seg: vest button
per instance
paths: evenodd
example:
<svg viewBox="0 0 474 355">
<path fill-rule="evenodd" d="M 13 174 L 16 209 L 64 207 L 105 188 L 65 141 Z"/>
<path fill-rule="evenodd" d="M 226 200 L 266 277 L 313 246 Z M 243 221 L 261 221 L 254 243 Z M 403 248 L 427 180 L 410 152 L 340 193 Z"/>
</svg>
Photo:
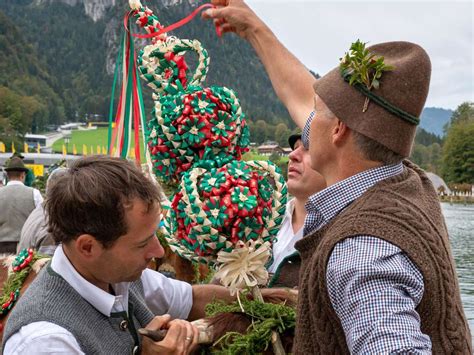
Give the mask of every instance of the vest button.
<svg viewBox="0 0 474 355">
<path fill-rule="evenodd" d="M 123 320 L 121 321 L 119 326 L 122 331 L 126 331 L 128 328 L 128 322 L 127 320 Z"/>
<path fill-rule="evenodd" d="M 134 355 L 138 355 L 140 352 L 139 346 L 134 346 L 133 351 L 132 349 L 132 354 Z"/>
</svg>

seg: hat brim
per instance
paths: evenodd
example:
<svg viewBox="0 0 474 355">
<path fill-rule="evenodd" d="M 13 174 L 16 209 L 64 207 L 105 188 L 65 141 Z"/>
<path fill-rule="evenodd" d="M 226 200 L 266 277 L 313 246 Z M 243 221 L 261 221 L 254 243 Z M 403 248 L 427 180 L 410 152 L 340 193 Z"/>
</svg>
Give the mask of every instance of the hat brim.
<svg viewBox="0 0 474 355">
<path fill-rule="evenodd" d="M 291 149 L 294 150 L 294 146 L 298 140 L 301 140 L 301 134 L 293 134 L 288 138 L 288 142 Z"/>
<path fill-rule="evenodd" d="M 8 172 L 12 171 L 27 172 L 28 172 L 29 169 L 28 168 L 14 167 L 12 168 L 4 168 L 4 170 Z"/>
</svg>

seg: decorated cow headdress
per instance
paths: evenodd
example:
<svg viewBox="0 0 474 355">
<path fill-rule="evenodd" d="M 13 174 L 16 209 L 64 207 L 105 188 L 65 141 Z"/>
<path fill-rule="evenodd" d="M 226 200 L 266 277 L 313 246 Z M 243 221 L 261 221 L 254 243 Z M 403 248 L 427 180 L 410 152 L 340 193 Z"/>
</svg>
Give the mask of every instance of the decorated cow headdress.
<svg viewBox="0 0 474 355">
<path fill-rule="evenodd" d="M 172 26 L 164 28 L 150 9 L 135 1 L 130 1 L 132 11 L 126 16 L 125 23 L 127 34 L 124 39 L 122 58 L 128 59 L 128 71 L 122 75 L 129 85 L 128 94 L 126 89 L 122 89 L 121 102 L 129 107 L 122 112 L 142 114 L 142 105 L 132 103 L 141 97 L 139 86 L 133 76 L 126 73 L 139 74 L 153 90 L 154 109 L 151 118 L 146 125 L 143 119 L 133 121 L 142 123 L 145 132 L 144 137 L 148 150 L 148 162 L 156 176 L 165 182 L 174 182 L 178 184 L 177 191 L 172 197 L 164 223 L 165 236 L 171 249 L 185 258 L 217 266 L 219 270 L 217 276 L 233 292 L 244 288 L 266 283 L 268 275 L 264 267 L 270 255 L 271 245 L 283 218 L 286 204 L 287 194 L 285 182 L 277 167 L 269 161 L 242 161 L 242 154 L 248 150 L 249 132 L 239 99 L 234 91 L 226 87 L 214 86 L 205 87 L 203 83 L 209 68 L 209 55 L 198 40 L 179 39 L 166 33 Z M 152 43 L 144 47 L 133 62 L 133 37 L 152 38 Z M 198 58 L 197 68 L 192 72 L 185 61 L 185 53 L 194 52 Z M 149 33 L 144 35 L 130 34 L 132 19 Z M 114 133 L 110 146 L 121 147 L 117 138 L 125 134 Z M 114 130 L 120 131 L 120 107 Z"/>
</svg>

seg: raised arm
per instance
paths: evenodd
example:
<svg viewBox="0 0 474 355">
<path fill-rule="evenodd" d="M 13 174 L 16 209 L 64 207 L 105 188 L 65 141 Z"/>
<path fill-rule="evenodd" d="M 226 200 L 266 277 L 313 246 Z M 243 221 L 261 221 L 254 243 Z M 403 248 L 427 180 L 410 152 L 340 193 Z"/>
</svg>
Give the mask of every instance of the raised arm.
<svg viewBox="0 0 474 355">
<path fill-rule="evenodd" d="M 251 44 L 264 66 L 267 72 L 278 97 L 286 107 L 291 117 L 299 127 L 303 128 L 307 118 L 313 109 L 313 102 L 314 92 L 312 86 L 316 80 L 306 67 L 289 51 L 283 45 L 264 22 L 241 0 L 212 0 L 213 4 L 220 8 L 207 10 L 203 15 L 204 18 L 213 19 L 216 24 L 220 26 L 222 32 L 233 32 L 245 39 Z"/>
</svg>

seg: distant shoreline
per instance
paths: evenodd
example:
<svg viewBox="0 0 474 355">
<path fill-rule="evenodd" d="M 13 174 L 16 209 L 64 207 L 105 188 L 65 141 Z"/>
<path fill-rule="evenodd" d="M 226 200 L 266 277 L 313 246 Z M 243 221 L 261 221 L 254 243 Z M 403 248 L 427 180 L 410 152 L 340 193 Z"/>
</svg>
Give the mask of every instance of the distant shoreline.
<svg viewBox="0 0 474 355">
<path fill-rule="evenodd" d="M 474 204 L 474 196 L 439 196 L 440 202 L 442 202 L 454 204 Z"/>
</svg>

